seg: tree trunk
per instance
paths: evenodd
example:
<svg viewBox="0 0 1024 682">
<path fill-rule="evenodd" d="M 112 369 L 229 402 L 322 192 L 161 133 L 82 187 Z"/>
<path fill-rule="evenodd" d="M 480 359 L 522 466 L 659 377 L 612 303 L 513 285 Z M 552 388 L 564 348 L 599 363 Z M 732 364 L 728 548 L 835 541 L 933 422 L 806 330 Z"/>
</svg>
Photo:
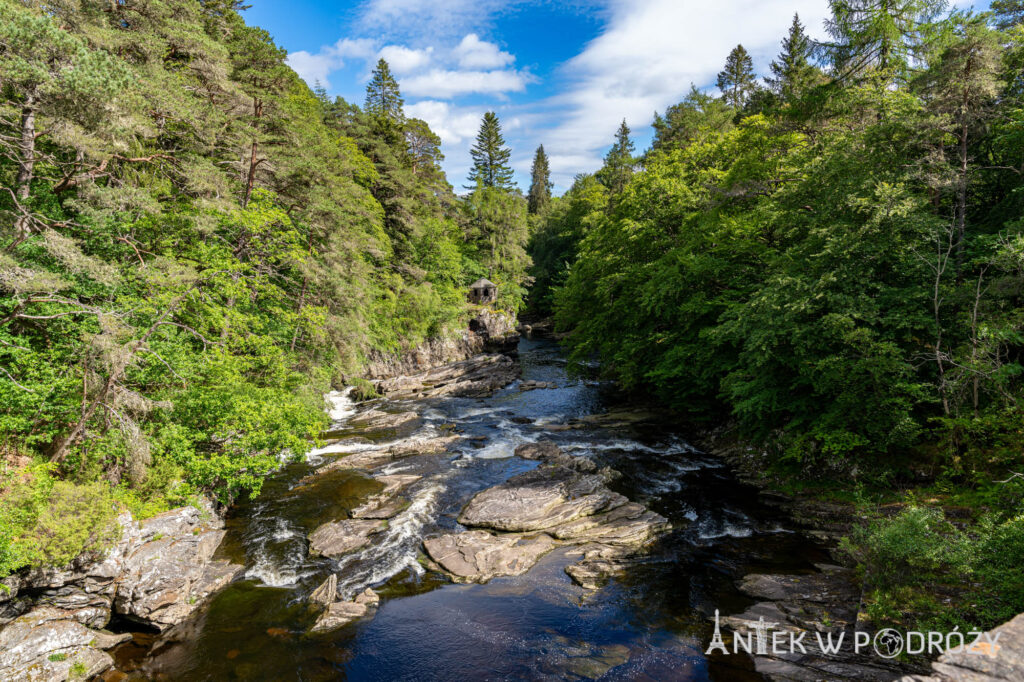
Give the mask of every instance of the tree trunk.
<svg viewBox="0 0 1024 682">
<path fill-rule="evenodd" d="M 252 138 L 249 166 L 246 182 L 245 190 L 241 207 L 245 208 L 250 200 L 254 185 L 256 171 L 258 163 L 258 125 L 254 122 L 253 140 Z M 263 110 L 263 105 L 262 101 L 255 98 L 253 103 L 255 119 L 261 118 Z"/>
<path fill-rule="evenodd" d="M 38 103 L 36 90 L 34 88 L 26 97 L 22 108 L 21 125 L 21 134 L 19 144 L 19 163 L 16 181 L 16 195 L 19 205 L 30 197 L 31 183 L 34 177 L 35 149 L 35 121 Z M 15 241 L 21 241 L 30 235 L 30 225 L 29 218 L 20 212 L 15 222 Z"/>
</svg>

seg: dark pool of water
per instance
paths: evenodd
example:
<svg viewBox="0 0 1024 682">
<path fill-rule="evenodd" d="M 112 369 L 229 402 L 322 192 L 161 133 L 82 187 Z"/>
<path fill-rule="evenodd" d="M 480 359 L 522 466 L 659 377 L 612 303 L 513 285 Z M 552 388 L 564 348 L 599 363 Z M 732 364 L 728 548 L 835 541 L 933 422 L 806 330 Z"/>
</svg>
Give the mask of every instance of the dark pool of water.
<svg viewBox="0 0 1024 682">
<path fill-rule="evenodd" d="M 734 581 L 750 570 L 806 571 L 825 554 L 757 504 L 754 492 L 736 483 L 718 459 L 694 451 L 671 426 L 612 429 L 592 428 L 550 432 L 543 427 L 623 406 L 609 386 L 569 378 L 559 348 L 549 341 L 524 339 L 519 347 L 524 379 L 555 382 L 559 388 L 519 392 L 514 385 L 487 399 L 450 398 L 417 403 L 375 405 L 376 409 L 420 411 L 426 424 L 412 439 L 454 430 L 465 437 L 453 454 L 402 459 L 387 466 L 387 473 L 417 473 L 424 477 L 409 490 L 412 506 L 393 520 L 378 543 L 338 561 L 308 557 L 306 535 L 321 523 L 340 518 L 381 487 L 366 474 L 347 469 L 308 479 L 313 469 L 337 454 L 314 455 L 309 462 L 290 465 L 268 481 L 261 496 L 233 508 L 221 554 L 247 565 L 247 576 L 214 597 L 195 619 L 160 637 L 141 633 L 118 652 L 120 671 L 153 680 L 496 680 L 515 679 L 692 680 L 757 680 L 749 661 L 737 655 L 710 660 L 703 655 L 711 635 L 709 614 L 735 612 L 750 602 L 735 590 Z M 511 456 L 516 444 L 548 437 L 573 454 L 590 456 L 624 474 L 612 487 L 668 517 L 675 527 L 644 555 L 644 560 L 602 589 L 592 593 L 574 585 L 562 569 L 573 560 L 562 550 L 551 553 L 524 576 L 496 579 L 485 585 L 456 585 L 421 566 L 421 538 L 457 526 L 458 511 L 474 493 L 536 465 Z M 340 589 L 351 594 L 371 586 L 383 596 L 377 616 L 325 636 L 311 637 L 305 633 L 316 617 L 305 598 L 331 572 L 338 573 Z"/>
</svg>

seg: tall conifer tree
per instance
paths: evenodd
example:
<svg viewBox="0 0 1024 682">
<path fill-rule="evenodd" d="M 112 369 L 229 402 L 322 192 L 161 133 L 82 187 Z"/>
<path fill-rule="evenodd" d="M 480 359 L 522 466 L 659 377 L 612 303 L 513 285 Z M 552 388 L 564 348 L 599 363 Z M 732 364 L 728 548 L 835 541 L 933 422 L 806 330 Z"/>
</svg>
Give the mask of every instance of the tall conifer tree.
<svg viewBox="0 0 1024 682">
<path fill-rule="evenodd" d="M 473 165 L 468 178 L 472 184 L 467 187 L 471 189 L 479 185 L 485 187 L 493 187 L 501 189 L 512 189 L 514 185 L 512 180 L 513 172 L 508 164 L 511 153 L 502 136 L 500 122 L 495 112 L 487 112 L 484 116 L 472 151 Z"/>
<path fill-rule="evenodd" d="M 391 73 L 388 63 L 382 57 L 378 62 L 372 74 L 370 82 L 367 86 L 364 108 L 367 113 L 382 121 L 388 122 L 395 125 L 400 125 L 404 120 L 403 106 L 404 102 L 397 82 Z"/>
<path fill-rule="evenodd" d="M 723 99 L 734 108 L 742 108 L 756 88 L 756 78 L 754 73 L 752 59 L 740 43 L 731 51 L 726 61 L 725 67 L 717 76 L 717 86 L 721 90 Z"/>
<path fill-rule="evenodd" d="M 528 196 L 530 214 L 540 214 L 545 210 L 550 201 L 552 185 L 550 178 L 549 162 L 543 146 L 542 144 L 537 148 L 531 171 L 531 184 Z"/>
<path fill-rule="evenodd" d="M 769 65 L 772 76 L 765 79 L 774 92 L 785 101 L 797 97 L 809 83 L 813 75 L 814 67 L 810 62 L 812 44 L 799 18 L 795 13 L 788 33 L 781 43 L 782 50 L 776 60 Z"/>
<path fill-rule="evenodd" d="M 633 154 L 635 149 L 634 144 L 630 137 L 631 132 L 624 118 L 616 133 L 615 141 L 606 156 L 603 168 L 596 175 L 598 180 L 608 188 L 613 195 L 621 193 L 632 177 L 636 164 L 636 160 Z"/>
</svg>

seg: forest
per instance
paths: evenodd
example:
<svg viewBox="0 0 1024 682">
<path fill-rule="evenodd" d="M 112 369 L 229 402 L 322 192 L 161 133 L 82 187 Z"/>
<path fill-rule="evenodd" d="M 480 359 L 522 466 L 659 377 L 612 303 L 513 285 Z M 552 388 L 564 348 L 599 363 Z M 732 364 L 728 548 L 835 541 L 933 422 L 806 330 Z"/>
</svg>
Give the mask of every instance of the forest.
<svg viewBox="0 0 1024 682">
<path fill-rule="evenodd" d="M 246 25 L 234 1 L 110 3 L 88 0 L 51 3 L 0 0 L 0 393 L 0 575 L 25 565 L 62 565 L 101 541 L 119 503 L 143 517 L 209 493 L 225 504 L 241 493 L 258 493 L 265 476 L 291 455 L 302 456 L 326 424 L 322 394 L 331 388 L 354 383 L 368 353 L 399 350 L 466 324 L 465 285 L 484 275 L 501 286 L 500 307 L 514 311 L 522 305 L 526 277 L 527 201 L 512 185 L 499 120 L 491 113 L 481 125 L 472 191 L 459 198 L 441 170 L 440 140 L 421 119 L 405 118 L 399 86 L 383 59 L 376 67 L 361 107 L 309 87 L 285 63 L 286 54 L 263 29 Z"/>
<path fill-rule="evenodd" d="M 718 76 L 718 98 L 697 89 L 655 118 L 653 146 L 638 155 L 624 120 L 600 171 L 578 176 L 569 192 L 553 200 L 530 243 L 536 281 L 530 300 L 538 314 L 553 315 L 577 364 L 599 359 L 602 374 L 677 411 L 699 429 L 725 424 L 760 453 L 753 466 L 778 484 L 860 502 L 870 516 L 882 502 L 909 502 L 909 510 L 891 522 L 877 522 L 849 539 L 849 551 L 878 578 L 882 616 L 921 611 L 950 625 L 962 614 L 997 620 L 1024 609 L 1020 566 L 1024 564 L 1024 464 L 1022 457 L 1024 374 L 1024 2 L 996 0 L 985 14 L 950 10 L 937 0 L 902 0 L 891 3 L 832 0 L 827 40 L 813 42 L 796 16 L 763 83 L 742 44 L 732 51 Z M 910 582 L 945 582 L 965 574 L 985 584 L 984 595 L 957 596 L 956 610 L 908 591 Z M 945 519 L 940 503 L 984 516 L 984 523 L 963 535 Z"/>
<path fill-rule="evenodd" d="M 305 453 L 326 424 L 323 393 L 353 384 L 370 353 L 399 351 L 466 325 L 465 286 L 483 276 L 499 284 L 501 309 L 552 318 L 571 359 L 636 394 L 653 396 L 695 429 L 723 426 L 759 452 L 758 466 L 778 482 L 873 505 L 912 495 L 900 516 L 868 524 L 845 541 L 848 554 L 874 574 L 878 614 L 913 603 L 922 616 L 993 624 L 1024 609 L 1024 459 L 1024 304 L 1024 0 L 994 0 L 986 13 L 951 10 L 940 0 L 831 0 L 826 40 L 814 42 L 797 16 L 763 79 L 742 44 L 728 54 L 714 92 L 693 87 L 683 100 L 655 116 L 653 145 L 638 151 L 624 120 L 599 171 L 578 175 L 564 196 L 553 196 L 548 155 L 538 147 L 529 188 L 516 187 L 498 117 L 491 111 L 480 123 L 469 186 L 452 188 L 441 167 L 440 139 L 424 121 L 405 116 L 399 82 L 381 58 L 359 106 L 302 82 L 265 30 L 245 24 L 236 0 L 143 0 L 139 2 L 0 0 L 0 576 L 26 566 L 59 566 L 110 541 L 107 529 L 122 506 L 142 518 L 208 494 L 224 504 L 255 493 L 282 461 Z M 965 573 L 977 577 L 960 613 L 922 600 L 919 583 Z M 940 504 L 976 509 L 971 528 L 950 525 Z"/>
</svg>

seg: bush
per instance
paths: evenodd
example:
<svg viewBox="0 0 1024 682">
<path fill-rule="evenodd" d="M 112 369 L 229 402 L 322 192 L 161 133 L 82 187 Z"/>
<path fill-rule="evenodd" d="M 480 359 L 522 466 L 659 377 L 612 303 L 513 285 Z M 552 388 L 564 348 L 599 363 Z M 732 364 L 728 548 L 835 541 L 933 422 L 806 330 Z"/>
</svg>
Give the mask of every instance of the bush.
<svg viewBox="0 0 1024 682">
<path fill-rule="evenodd" d="M 892 518 L 873 520 L 842 540 L 841 549 L 855 560 L 863 577 L 869 616 L 879 624 L 898 624 L 917 627 L 927 622 L 925 629 L 960 627 L 989 629 L 1008 620 L 1024 610 L 1024 514 L 1009 518 L 990 515 L 963 531 L 946 521 L 942 510 L 912 504 Z"/>
<path fill-rule="evenodd" d="M 116 541 L 120 530 L 115 521 L 118 506 L 108 485 L 99 482 L 82 485 L 52 479 L 49 464 L 37 464 L 32 466 L 13 470 L 5 468 L 0 473 L 0 575 L 6 575 L 22 567 L 64 567 L 85 552 L 103 552 Z"/>
</svg>

